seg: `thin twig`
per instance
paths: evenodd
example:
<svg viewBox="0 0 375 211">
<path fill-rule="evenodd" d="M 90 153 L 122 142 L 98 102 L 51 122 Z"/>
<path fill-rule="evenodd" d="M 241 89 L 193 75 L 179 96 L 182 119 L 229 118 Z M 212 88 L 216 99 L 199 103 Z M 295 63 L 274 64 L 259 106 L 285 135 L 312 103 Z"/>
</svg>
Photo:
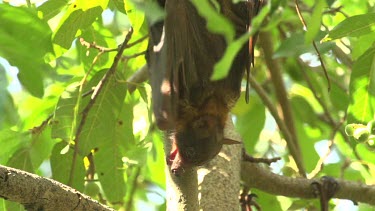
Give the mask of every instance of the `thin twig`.
<svg viewBox="0 0 375 211">
<path fill-rule="evenodd" d="M 142 169 L 138 166 L 135 166 L 135 170 L 134 171 L 132 179 L 131 177 L 130 180 L 132 185 L 129 187 L 130 191 L 129 191 L 126 203 L 124 207 L 125 207 L 125 210 L 131 210 L 133 203 L 134 195 L 137 189 L 138 179 L 140 175 L 140 170 Z"/>
<path fill-rule="evenodd" d="M 90 67 L 84 77 L 82 78 L 78 92 L 77 99 L 75 106 L 73 110 L 73 119 L 71 127 L 70 138 L 69 142 L 74 139 L 74 149 L 75 149 L 73 153 L 72 164 L 70 171 L 69 179 L 67 184 L 70 185 L 72 184 L 74 175 L 76 161 L 78 150 L 78 144 L 79 140 L 76 135 L 75 129 L 77 125 L 79 112 L 81 104 L 81 96 L 83 92 L 83 88 L 87 81 L 87 79 L 93 68 L 95 64 L 96 64 L 103 52 L 99 52 L 95 57 Z"/>
<path fill-rule="evenodd" d="M 321 119 L 324 121 L 329 125 L 335 130 L 337 128 L 338 132 L 342 135 L 345 142 L 349 145 L 350 145 L 350 143 L 349 139 L 345 133 L 344 129 L 339 127 L 338 129 L 337 126 L 339 125 L 340 127 L 345 120 L 347 115 L 345 112 L 345 116 L 343 119 L 340 123 L 336 123 L 336 122 L 333 118 L 330 111 L 329 111 L 328 107 L 325 103 L 317 94 L 317 92 L 312 83 L 310 78 L 306 72 L 302 71 L 304 77 L 310 90 L 311 90 L 315 98 L 321 106 L 323 108 L 324 116 L 326 118 Z M 358 160 L 362 160 L 361 156 L 358 153 L 354 148 L 353 151 L 353 152 L 355 156 Z M 299 61 L 299 64 L 301 65 L 304 63 L 301 61 Z"/>
<path fill-rule="evenodd" d="M 247 154 L 245 149 L 243 147 L 242 152 L 242 160 L 245 161 L 256 163 L 264 163 L 268 165 L 272 165 L 271 164 L 280 160 L 282 159 L 280 157 L 270 158 L 256 158 Z"/>
<path fill-rule="evenodd" d="M 245 154 L 243 158 L 243 162 L 244 161 L 255 163 L 265 163 L 263 164 L 271 165 L 271 164 L 280 160 L 282 159 L 280 157 L 270 158 L 256 158 L 251 156 L 247 154 Z"/>
<path fill-rule="evenodd" d="M 136 53 L 132 55 L 124 56 L 121 58 L 121 61 L 123 61 L 138 57 L 139 56 L 145 55 L 147 51 L 141 51 L 143 52 Z"/>
<path fill-rule="evenodd" d="M 343 122 L 343 120 L 341 123 L 336 125 L 336 126 L 332 131 L 330 137 L 330 139 L 328 143 L 327 148 L 328 148 L 326 152 L 319 160 L 316 165 L 316 166 L 312 172 L 310 173 L 309 178 L 313 178 L 317 176 L 323 169 L 324 167 L 324 163 L 325 161 L 328 157 L 332 151 L 332 149 L 334 145 L 334 139 L 341 126 Z"/>
<path fill-rule="evenodd" d="M 51 119 L 52 119 L 53 115 L 54 114 L 50 114 L 39 126 L 36 126 L 31 129 L 30 130 L 31 134 L 35 135 L 36 134 L 40 134 L 45 128 L 48 124 Z"/>
<path fill-rule="evenodd" d="M 80 38 L 80 41 L 81 45 L 86 47 L 87 48 L 93 48 L 99 50 L 101 52 L 111 52 L 116 51 L 119 49 L 117 48 L 108 48 L 101 46 L 98 45 L 94 42 L 91 43 L 84 40 L 84 38 Z"/>
<path fill-rule="evenodd" d="M 283 119 L 288 130 L 291 136 L 291 138 L 288 143 L 288 145 L 291 144 L 295 151 L 290 151 L 295 161 L 298 168 L 300 174 L 305 177 L 306 173 L 304 168 L 303 161 L 299 145 L 299 143 L 296 131 L 294 121 L 292 110 L 282 76 L 280 63 L 272 58 L 273 52 L 273 42 L 270 34 L 266 32 L 262 32 L 260 36 L 260 40 L 259 44 L 260 44 L 263 50 L 265 61 L 271 76 L 272 83 L 274 87 L 276 96 L 279 102 L 280 107 L 282 111 Z"/>
<path fill-rule="evenodd" d="M 126 48 L 129 48 L 140 43 L 149 37 L 148 34 L 135 41 L 126 45 Z"/>
<path fill-rule="evenodd" d="M 328 87 L 328 91 L 330 91 L 331 87 L 331 85 L 327 70 L 325 66 L 325 64 L 319 50 L 318 49 L 316 44 L 315 41 L 312 41 L 312 43 L 317 55 L 320 62 L 326 78 Z M 295 7 L 299 18 L 301 22 L 304 27 L 304 28 L 307 32 L 307 25 L 301 13 L 300 8 L 298 2 L 298 0 L 295 0 Z"/>
<path fill-rule="evenodd" d="M 268 96 L 266 92 L 264 90 L 256 81 L 250 73 L 250 75 L 249 80 L 250 84 L 254 89 L 268 109 L 275 120 L 279 128 L 284 136 L 284 138 L 287 143 L 289 150 L 292 155 L 296 155 L 297 153 L 297 149 L 296 149 L 294 144 L 292 144 L 292 137 L 290 133 L 288 128 L 285 123 L 280 117 L 274 104 Z M 302 165 L 299 160 L 296 160 L 299 158 L 294 158 L 296 163 L 299 163 L 299 165 Z"/>
<path fill-rule="evenodd" d="M 335 15 L 337 13 L 343 13 L 342 10 L 343 6 L 341 4 L 340 6 L 328 8 L 327 10 L 323 11 L 323 14 L 328 15 Z M 305 4 L 299 4 L 300 13 L 301 12 L 305 12 L 312 13 L 313 11 L 313 9 L 309 7 Z M 291 2 L 289 2 L 288 7 L 293 8 L 295 8 L 295 4 Z"/>
<path fill-rule="evenodd" d="M 87 156 L 88 164 L 88 168 L 86 172 L 86 177 L 88 181 L 93 181 L 94 179 L 94 178 L 96 171 L 94 156 L 92 152 L 90 152 Z"/>
<path fill-rule="evenodd" d="M 315 98 L 321 106 L 323 109 L 324 114 L 327 118 L 331 126 L 332 125 L 334 127 L 337 125 L 333 119 L 330 112 L 328 107 L 322 99 L 322 98 L 318 96 L 317 91 L 313 85 L 310 78 L 307 73 L 303 70 L 302 73 L 303 76 L 309 88 L 312 92 Z M 300 60 L 298 60 L 300 65 L 301 65 L 304 63 Z M 305 68 L 301 68 L 303 69 Z"/>
</svg>

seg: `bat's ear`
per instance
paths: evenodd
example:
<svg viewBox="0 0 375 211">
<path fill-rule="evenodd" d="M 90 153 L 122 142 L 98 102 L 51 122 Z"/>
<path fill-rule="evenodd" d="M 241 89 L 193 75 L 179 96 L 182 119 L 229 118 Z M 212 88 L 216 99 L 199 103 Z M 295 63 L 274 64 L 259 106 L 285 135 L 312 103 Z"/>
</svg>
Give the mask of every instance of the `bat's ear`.
<svg viewBox="0 0 375 211">
<path fill-rule="evenodd" d="M 223 144 L 227 145 L 240 144 L 241 144 L 241 142 L 234 140 L 226 138 L 223 139 Z"/>
</svg>

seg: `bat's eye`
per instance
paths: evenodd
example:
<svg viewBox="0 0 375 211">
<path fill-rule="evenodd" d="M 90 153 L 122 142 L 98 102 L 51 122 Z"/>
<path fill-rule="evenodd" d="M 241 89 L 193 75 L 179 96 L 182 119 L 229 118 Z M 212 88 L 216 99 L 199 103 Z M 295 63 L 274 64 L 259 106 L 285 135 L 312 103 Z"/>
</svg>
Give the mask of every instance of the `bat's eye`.
<svg viewBox="0 0 375 211">
<path fill-rule="evenodd" d="M 193 125 L 192 125 L 194 129 L 207 129 L 215 127 L 218 123 L 218 119 L 216 117 L 209 115 L 205 116 L 203 116 L 193 121 Z"/>
</svg>

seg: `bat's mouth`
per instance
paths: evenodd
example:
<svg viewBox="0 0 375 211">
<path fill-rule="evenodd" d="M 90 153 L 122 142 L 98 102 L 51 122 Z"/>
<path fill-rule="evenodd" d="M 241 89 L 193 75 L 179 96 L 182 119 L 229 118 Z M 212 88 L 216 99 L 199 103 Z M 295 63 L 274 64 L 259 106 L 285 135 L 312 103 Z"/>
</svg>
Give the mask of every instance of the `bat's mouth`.
<svg viewBox="0 0 375 211">
<path fill-rule="evenodd" d="M 172 164 L 175 159 L 178 152 L 177 148 L 173 150 L 172 151 L 167 158 L 166 162 L 168 166 L 169 165 L 173 165 Z"/>
<path fill-rule="evenodd" d="M 170 166 L 171 170 L 172 173 L 177 176 L 181 175 L 185 170 L 183 165 L 184 165 L 181 157 L 179 152 L 177 148 L 173 150 L 172 151 L 168 157 L 167 160 L 167 164 Z"/>
</svg>

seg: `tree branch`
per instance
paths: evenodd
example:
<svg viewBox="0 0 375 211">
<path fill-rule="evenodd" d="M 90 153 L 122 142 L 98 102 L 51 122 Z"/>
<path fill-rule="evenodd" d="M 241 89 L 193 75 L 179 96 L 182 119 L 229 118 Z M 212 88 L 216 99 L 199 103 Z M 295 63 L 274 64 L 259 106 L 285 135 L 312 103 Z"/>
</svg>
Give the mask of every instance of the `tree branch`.
<svg viewBox="0 0 375 211">
<path fill-rule="evenodd" d="M 291 154 L 295 153 L 296 149 L 297 150 L 293 144 L 289 144 L 292 140 L 291 134 L 290 133 L 286 125 L 282 120 L 278 114 L 277 110 L 270 98 L 268 96 L 266 92 L 257 82 L 250 74 L 249 78 L 249 82 L 252 87 L 259 96 L 275 120 L 288 145 L 289 150 Z"/>
<path fill-rule="evenodd" d="M 259 34 L 259 43 L 263 50 L 265 61 L 271 75 L 271 79 L 275 88 L 275 92 L 281 108 L 283 116 L 283 119 L 291 135 L 291 139 L 289 140 L 286 139 L 290 152 L 294 159 L 299 170 L 300 176 L 305 176 L 306 174 L 304 167 L 299 145 L 298 140 L 296 133 L 295 128 L 293 117 L 285 86 L 282 78 L 281 69 L 279 62 L 278 62 L 272 58 L 273 54 L 273 41 L 269 33 L 263 32 Z"/>
<path fill-rule="evenodd" d="M 198 179 L 200 195 L 200 210 L 238 210 L 239 204 L 239 200 L 238 198 L 240 190 L 240 166 L 242 151 L 242 144 L 237 144 L 233 145 L 224 145 L 220 153 L 212 160 L 207 164 L 198 170 Z M 241 136 L 236 132 L 230 116 L 229 116 L 226 123 L 224 131 L 224 137 L 233 140 L 241 142 Z"/>
<path fill-rule="evenodd" d="M 247 186 L 261 190 L 269 193 L 275 195 L 281 195 L 289 197 L 309 198 L 315 198 L 311 184 L 315 179 L 298 178 L 294 178 L 278 175 L 273 173 L 257 164 L 246 162 L 242 162 L 242 170 L 241 177 L 243 181 Z M 357 182 L 348 181 L 340 179 L 336 179 L 339 185 L 339 189 L 334 198 L 353 200 L 351 201 L 367 203 L 371 205 L 375 205 L 375 186 L 367 185 Z"/>
<path fill-rule="evenodd" d="M 187 170 L 182 174 L 180 176 L 176 176 L 171 173 L 170 165 L 166 165 L 165 169 L 166 173 L 166 189 L 167 211 L 199 211 L 198 192 L 197 172 L 196 168 L 191 168 Z M 171 146 L 172 141 L 166 133 L 165 138 L 165 153 L 168 157 L 171 150 Z"/>
<path fill-rule="evenodd" d="M 96 201 L 72 188 L 53 180 L 41 177 L 24 171 L 0 165 L 0 197 L 1 197 L 7 200 L 17 202 L 25 206 L 26 210 L 42 210 L 46 211 L 59 210 L 73 210 L 77 211 L 92 210 L 114 210 L 104 205 L 100 204 Z"/>
</svg>

